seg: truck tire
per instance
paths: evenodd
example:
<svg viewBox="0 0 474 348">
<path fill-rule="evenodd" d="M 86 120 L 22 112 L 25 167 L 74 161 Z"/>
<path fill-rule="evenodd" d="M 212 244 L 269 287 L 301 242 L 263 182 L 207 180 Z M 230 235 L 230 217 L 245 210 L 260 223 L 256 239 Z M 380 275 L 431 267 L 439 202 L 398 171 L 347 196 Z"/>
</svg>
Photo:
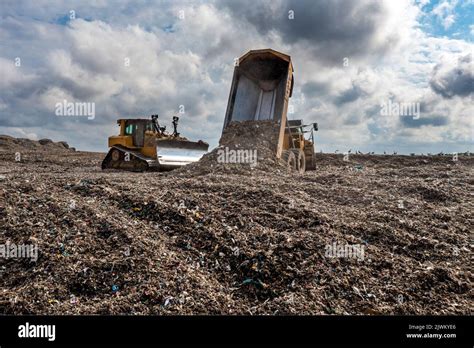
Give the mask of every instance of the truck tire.
<svg viewBox="0 0 474 348">
<path fill-rule="evenodd" d="M 282 162 L 287 166 L 289 170 L 296 170 L 296 158 L 294 153 L 290 150 L 284 150 L 282 153 L 281 158 Z"/>
<path fill-rule="evenodd" d="M 304 152 L 300 149 L 292 149 L 290 150 L 294 153 L 296 162 L 296 169 L 300 174 L 304 174 L 306 170 L 306 165 L 305 156 Z"/>
</svg>

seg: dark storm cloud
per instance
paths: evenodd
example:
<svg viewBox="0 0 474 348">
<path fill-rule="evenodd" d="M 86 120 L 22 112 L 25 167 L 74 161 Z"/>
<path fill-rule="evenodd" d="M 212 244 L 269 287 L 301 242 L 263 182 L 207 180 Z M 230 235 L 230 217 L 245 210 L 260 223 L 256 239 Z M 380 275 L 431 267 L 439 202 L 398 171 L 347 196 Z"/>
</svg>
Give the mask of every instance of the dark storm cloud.
<svg viewBox="0 0 474 348">
<path fill-rule="evenodd" d="M 333 62 L 344 57 L 365 56 L 370 52 L 371 56 L 378 53 L 383 54 L 398 37 L 392 36 L 385 38 L 385 43 L 381 46 L 374 45 L 374 36 L 382 25 L 387 13 L 385 6 L 381 1 L 364 0 L 354 1 L 345 0 L 321 1 L 313 0 L 277 1 L 264 3 L 249 0 L 245 2 L 227 1 L 224 5 L 233 15 L 240 19 L 245 20 L 255 27 L 260 33 L 266 34 L 273 30 L 280 34 L 285 43 L 292 44 L 303 42 L 308 44 L 307 49 L 312 51 L 314 57 L 327 62 Z M 295 19 L 289 19 L 289 11 L 293 11 Z"/>
<path fill-rule="evenodd" d="M 335 105 L 339 105 L 352 102 L 362 97 L 367 95 L 359 86 L 353 85 L 352 87 L 348 89 L 343 92 L 338 96 L 335 99 Z"/>
<path fill-rule="evenodd" d="M 362 116 L 358 114 L 350 114 L 344 119 L 343 124 L 345 125 L 354 126 L 359 125 L 362 120 Z"/>
<path fill-rule="evenodd" d="M 473 70 L 474 66 L 472 62 L 472 55 L 468 54 L 459 58 L 456 66 L 449 66 L 444 63 L 440 63 L 435 66 L 432 72 L 430 83 L 432 90 L 445 98 L 451 98 L 455 96 L 465 97 L 474 93 L 474 74 Z"/>
<path fill-rule="evenodd" d="M 314 96 L 327 95 L 330 90 L 330 86 L 328 83 L 311 81 L 312 82 L 305 83 L 302 87 L 302 91 L 305 95 Z"/>
<path fill-rule="evenodd" d="M 450 122 L 449 121 L 448 117 L 444 116 L 440 116 L 422 117 L 415 119 L 413 117 L 403 116 L 404 117 L 400 117 L 400 120 L 403 125 L 408 128 L 419 128 L 423 126 L 429 125 L 437 127 L 446 125 Z"/>
</svg>

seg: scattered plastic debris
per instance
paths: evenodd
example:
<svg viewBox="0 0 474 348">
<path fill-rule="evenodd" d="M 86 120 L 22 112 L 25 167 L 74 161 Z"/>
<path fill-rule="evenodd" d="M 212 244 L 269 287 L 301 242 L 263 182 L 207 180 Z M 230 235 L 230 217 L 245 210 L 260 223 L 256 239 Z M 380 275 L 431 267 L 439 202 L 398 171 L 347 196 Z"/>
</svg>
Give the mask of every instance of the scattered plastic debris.
<svg viewBox="0 0 474 348">
<path fill-rule="evenodd" d="M 285 171 L 270 155 L 270 148 L 263 144 L 257 153 L 262 156 L 253 171 L 246 165 L 221 165 L 211 156 L 200 162 L 169 173 L 142 173 L 102 172 L 99 166 L 104 154 L 71 151 L 62 145 L 48 142 L 42 145 L 29 141 L 0 137 L 0 173 L 9 179 L 0 182 L 0 243 L 37 244 L 40 256 L 35 264 L 17 259 L 0 259 L 0 314 L 401 314 L 467 314 L 472 309 L 470 270 L 470 240 L 474 157 L 460 155 L 455 166 L 450 156 L 402 156 L 350 155 L 348 163 L 339 155 L 317 154 L 317 170 L 301 175 Z M 364 247 L 365 257 L 362 261 L 352 257 L 325 257 L 326 247 L 336 242 Z M 363 177 L 347 170 L 348 164 L 363 166 Z M 227 146 L 245 146 L 228 140 Z M 21 152 L 21 161 L 15 161 L 16 151 Z M 76 208 L 69 208 L 73 199 Z"/>
</svg>

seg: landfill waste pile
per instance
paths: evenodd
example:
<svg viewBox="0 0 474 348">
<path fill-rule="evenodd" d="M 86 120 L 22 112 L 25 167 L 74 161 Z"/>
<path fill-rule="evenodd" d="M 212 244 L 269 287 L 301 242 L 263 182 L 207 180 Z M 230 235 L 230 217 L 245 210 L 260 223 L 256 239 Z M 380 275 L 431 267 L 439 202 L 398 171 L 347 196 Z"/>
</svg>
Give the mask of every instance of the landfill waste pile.
<svg viewBox="0 0 474 348">
<path fill-rule="evenodd" d="M 75 148 L 70 147 L 65 141 L 54 142 L 50 139 L 43 139 L 36 141 L 25 138 L 16 138 L 6 135 L 0 135 L 0 151 L 6 151 L 23 150 L 21 151 L 35 150 L 35 152 L 47 152 L 57 150 L 64 150 L 75 151 Z"/>
<path fill-rule="evenodd" d="M 280 125 L 272 121 L 243 121 L 241 122 L 232 122 L 224 131 L 222 135 L 217 148 L 203 156 L 200 161 L 186 166 L 179 169 L 175 174 L 181 176 L 196 176 L 208 174 L 225 173 L 242 174 L 251 175 L 255 172 L 260 175 L 264 172 L 274 172 L 280 170 L 290 171 L 281 161 L 276 158 L 276 146 L 278 140 Z"/>
<path fill-rule="evenodd" d="M 451 156 L 317 155 L 317 169 L 300 175 L 272 165 L 272 159 L 264 155 L 265 145 L 258 149 L 262 157 L 253 168 L 241 166 L 234 171 L 232 163 L 218 163 L 209 155 L 200 162 L 172 172 L 161 173 L 151 172 L 139 173 L 103 171 L 99 167 L 104 154 L 74 151 L 59 143 L 26 141 L 2 136 L 0 141 L 0 314 L 314 314 L 469 314 L 473 309 L 470 234 L 473 229 L 472 204 L 474 159 L 470 156 Z M 248 147 L 225 139 L 224 148 Z M 199 175 L 185 172 L 202 165 Z M 20 253 L 20 246 L 30 247 L 31 253 Z"/>
</svg>

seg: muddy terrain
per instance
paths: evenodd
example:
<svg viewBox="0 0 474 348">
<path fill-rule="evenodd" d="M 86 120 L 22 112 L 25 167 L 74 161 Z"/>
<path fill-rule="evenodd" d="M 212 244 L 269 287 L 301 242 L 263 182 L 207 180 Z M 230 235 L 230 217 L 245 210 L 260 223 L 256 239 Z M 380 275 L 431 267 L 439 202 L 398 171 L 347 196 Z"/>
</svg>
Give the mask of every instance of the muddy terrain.
<svg viewBox="0 0 474 348">
<path fill-rule="evenodd" d="M 274 162 L 263 160 L 255 165 L 218 164 L 214 152 L 198 163 L 172 172 L 131 173 L 99 170 L 104 154 L 75 151 L 63 143 L 24 140 L 1 136 L 0 141 L 0 243 L 38 245 L 38 258 L 0 258 L 0 314 L 469 314 L 473 308 L 470 233 L 473 229 L 473 157 L 460 155 L 455 162 L 451 156 L 350 155 L 345 162 L 343 155 L 317 154 L 317 170 L 299 176 Z M 327 253 L 333 245 L 357 246 L 358 253 Z"/>
</svg>

